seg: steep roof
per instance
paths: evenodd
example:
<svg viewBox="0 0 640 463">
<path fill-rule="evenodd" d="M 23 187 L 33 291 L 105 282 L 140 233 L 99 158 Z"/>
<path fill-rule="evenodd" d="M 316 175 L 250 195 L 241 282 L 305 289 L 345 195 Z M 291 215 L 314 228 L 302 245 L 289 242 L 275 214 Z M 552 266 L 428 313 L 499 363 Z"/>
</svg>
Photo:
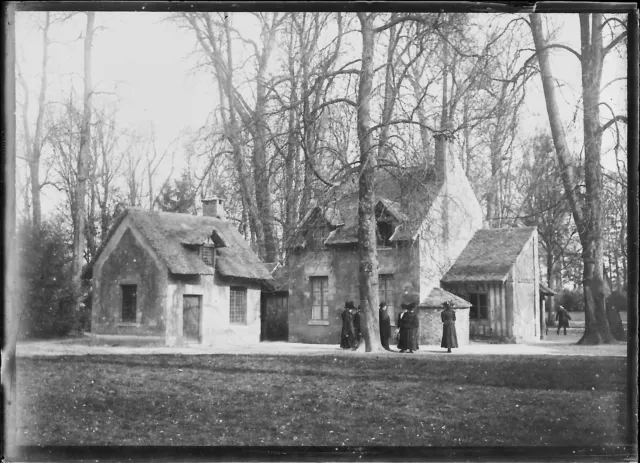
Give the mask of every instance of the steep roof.
<svg viewBox="0 0 640 463">
<path fill-rule="evenodd" d="M 391 239 L 392 241 L 409 240 L 414 236 L 431 206 L 440 186 L 436 179 L 433 167 L 420 166 L 407 168 L 381 168 L 376 173 L 375 196 L 377 214 L 389 214 L 398 225 Z M 324 205 L 315 207 L 301 222 L 297 235 L 292 241 L 294 246 L 302 245 L 305 227 L 314 215 L 314 211 L 320 210 L 326 221 L 333 230 L 324 244 L 331 245 L 357 243 L 358 215 L 359 200 L 357 176 L 353 176 L 332 191 Z"/>
<path fill-rule="evenodd" d="M 450 302 L 454 308 L 466 308 L 471 307 L 472 304 L 464 299 L 449 292 L 441 288 L 433 288 L 425 300 L 418 305 L 422 307 L 443 307 L 444 302 Z"/>
<path fill-rule="evenodd" d="M 478 230 L 447 273 L 440 281 L 444 282 L 479 281 L 504 281 L 517 258 L 536 229 L 535 227 L 487 229 Z"/>
<path fill-rule="evenodd" d="M 154 250 L 170 271 L 175 274 L 214 274 L 214 269 L 205 264 L 194 247 L 203 244 L 209 237 L 216 243 L 216 271 L 225 276 L 268 281 L 271 277 L 264 265 L 250 248 L 238 231 L 230 222 L 212 217 L 205 217 L 186 214 L 151 211 L 135 208 L 129 208 L 119 218 L 105 241 L 106 244 L 125 217 L 129 217 L 138 231 L 144 236 Z M 102 251 L 102 246 L 96 255 L 94 262 Z"/>
</svg>

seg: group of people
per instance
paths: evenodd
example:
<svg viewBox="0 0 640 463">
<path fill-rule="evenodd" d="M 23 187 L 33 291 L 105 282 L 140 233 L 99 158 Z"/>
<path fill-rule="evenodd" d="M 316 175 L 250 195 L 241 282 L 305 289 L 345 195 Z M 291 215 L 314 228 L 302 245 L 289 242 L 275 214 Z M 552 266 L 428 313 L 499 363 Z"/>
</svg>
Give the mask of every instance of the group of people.
<svg viewBox="0 0 640 463">
<path fill-rule="evenodd" d="M 418 304 L 415 300 L 401 303 L 401 312 L 397 315 L 395 337 L 397 341 L 397 347 L 400 353 L 413 353 L 419 349 L 418 337 L 419 329 L 419 317 L 415 310 Z M 340 347 L 344 349 L 357 350 L 360 344 L 362 331 L 361 326 L 361 308 L 355 306 L 353 301 L 347 301 L 342 316 L 342 327 Z M 443 333 L 441 347 L 446 348 L 449 354 L 452 348 L 458 348 L 457 336 L 455 328 L 456 315 L 451 304 L 446 301 L 443 305 L 444 309 L 441 314 L 441 318 L 443 325 Z M 381 344 L 385 350 L 392 351 L 389 345 L 389 341 L 391 337 L 391 318 L 387 311 L 387 302 L 381 302 L 379 308 L 379 327 Z"/>
</svg>

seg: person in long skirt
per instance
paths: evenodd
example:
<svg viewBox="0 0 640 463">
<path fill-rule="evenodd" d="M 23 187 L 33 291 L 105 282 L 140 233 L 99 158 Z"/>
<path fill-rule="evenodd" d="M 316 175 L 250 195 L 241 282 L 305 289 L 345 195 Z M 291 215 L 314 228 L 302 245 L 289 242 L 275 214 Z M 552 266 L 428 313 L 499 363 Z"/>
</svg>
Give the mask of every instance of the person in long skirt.
<svg viewBox="0 0 640 463">
<path fill-rule="evenodd" d="M 391 335 L 391 330 L 390 317 L 387 311 L 387 305 L 384 301 L 379 304 L 379 323 L 380 337 L 381 343 L 384 349 L 390 351 L 389 343 L 389 339 Z"/>
<path fill-rule="evenodd" d="M 360 344 L 362 336 L 361 321 L 361 310 L 360 306 L 356 307 L 353 312 L 353 321 L 355 337 L 355 344 L 354 349 L 358 348 Z"/>
<path fill-rule="evenodd" d="M 353 316 L 351 310 L 355 309 L 353 302 L 347 301 L 345 304 L 345 309 L 342 314 L 342 323 L 341 340 L 340 347 L 343 349 L 352 349 L 355 345 L 355 334 L 353 322 Z"/>
<path fill-rule="evenodd" d="M 395 335 L 397 342 L 397 348 L 400 349 L 401 339 L 399 334 L 400 332 L 401 321 L 403 317 L 407 311 L 407 306 L 402 304 L 401 303 L 401 308 L 400 312 L 397 317 L 396 324 L 396 328 Z"/>
<path fill-rule="evenodd" d="M 412 310 L 414 309 L 411 304 L 406 305 L 402 303 L 403 309 L 406 308 L 406 311 L 400 320 L 400 337 L 399 348 L 401 353 L 413 353 L 414 349 L 414 335 L 413 337 L 415 326 L 415 314 Z"/>
<path fill-rule="evenodd" d="M 441 318 L 443 325 L 443 332 L 441 346 L 443 348 L 447 348 L 447 352 L 451 354 L 451 348 L 458 348 L 457 336 L 455 326 L 456 316 L 451 303 L 445 302 L 443 305 L 444 309 L 441 313 Z"/>
</svg>

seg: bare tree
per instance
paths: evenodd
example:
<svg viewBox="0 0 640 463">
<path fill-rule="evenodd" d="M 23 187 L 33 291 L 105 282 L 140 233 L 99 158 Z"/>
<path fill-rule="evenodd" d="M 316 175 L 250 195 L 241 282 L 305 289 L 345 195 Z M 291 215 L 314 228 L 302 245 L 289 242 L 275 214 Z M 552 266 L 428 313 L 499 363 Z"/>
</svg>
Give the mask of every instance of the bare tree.
<svg viewBox="0 0 640 463">
<path fill-rule="evenodd" d="M 561 169 L 565 193 L 570 204 L 582 246 L 585 307 L 585 332 L 579 343 L 584 345 L 615 342 L 605 304 L 605 288 L 603 275 L 602 190 L 601 144 L 603 131 L 619 120 L 626 121 L 626 116 L 617 116 L 603 125 L 599 115 L 602 70 L 605 56 L 627 37 L 626 24 L 618 20 L 624 29 L 605 46 L 603 42 L 603 13 L 581 13 L 580 18 L 581 48 L 580 53 L 564 45 L 548 44 L 542 29 L 542 18 L 540 14 L 530 14 L 531 27 L 540 69 L 548 115 L 555 148 Z M 568 50 L 579 60 L 582 70 L 583 125 L 584 137 L 584 170 L 585 180 L 584 199 L 579 195 L 572 164 L 569 157 L 569 151 L 558 107 L 553 76 L 549 60 L 549 49 L 554 47 Z M 613 323 L 619 322 L 619 316 Z"/>
<path fill-rule="evenodd" d="M 37 231 L 40 227 L 42 214 L 40 194 L 42 186 L 40 179 L 40 165 L 42 150 L 44 143 L 44 119 L 46 107 L 46 99 L 50 40 L 49 33 L 51 22 L 51 12 L 45 12 L 45 24 L 42 27 L 42 42 L 43 52 L 39 95 L 37 104 L 36 121 L 33 137 L 31 137 L 28 114 L 29 108 L 29 90 L 25 79 L 18 66 L 17 71 L 18 80 L 24 92 L 23 113 L 23 128 L 26 147 L 27 160 L 29 168 L 30 176 L 32 207 L 32 225 Z"/>
<path fill-rule="evenodd" d="M 76 210 L 73 243 L 73 261 L 72 284 L 76 293 L 75 305 L 77 314 L 79 314 L 82 300 L 81 287 L 81 278 L 83 266 L 85 239 L 85 227 L 86 215 L 85 206 L 86 188 L 88 177 L 88 164 L 90 155 L 91 135 L 92 92 L 93 94 L 91 66 L 92 44 L 94 32 L 95 12 L 87 12 L 87 21 L 84 42 L 84 83 L 83 112 L 80 129 L 80 142 L 77 169 L 77 181 L 75 190 Z"/>
</svg>

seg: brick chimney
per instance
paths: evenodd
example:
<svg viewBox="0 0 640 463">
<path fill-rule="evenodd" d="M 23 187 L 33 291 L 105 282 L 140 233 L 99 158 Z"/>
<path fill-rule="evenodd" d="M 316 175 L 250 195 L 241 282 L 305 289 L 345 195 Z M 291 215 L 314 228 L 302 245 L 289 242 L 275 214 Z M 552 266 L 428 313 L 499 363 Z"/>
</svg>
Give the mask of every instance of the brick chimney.
<svg viewBox="0 0 640 463">
<path fill-rule="evenodd" d="M 203 206 L 203 216 L 213 217 L 221 219 L 225 219 L 225 214 L 223 206 L 223 199 L 218 197 L 210 197 L 202 200 Z"/>
</svg>

